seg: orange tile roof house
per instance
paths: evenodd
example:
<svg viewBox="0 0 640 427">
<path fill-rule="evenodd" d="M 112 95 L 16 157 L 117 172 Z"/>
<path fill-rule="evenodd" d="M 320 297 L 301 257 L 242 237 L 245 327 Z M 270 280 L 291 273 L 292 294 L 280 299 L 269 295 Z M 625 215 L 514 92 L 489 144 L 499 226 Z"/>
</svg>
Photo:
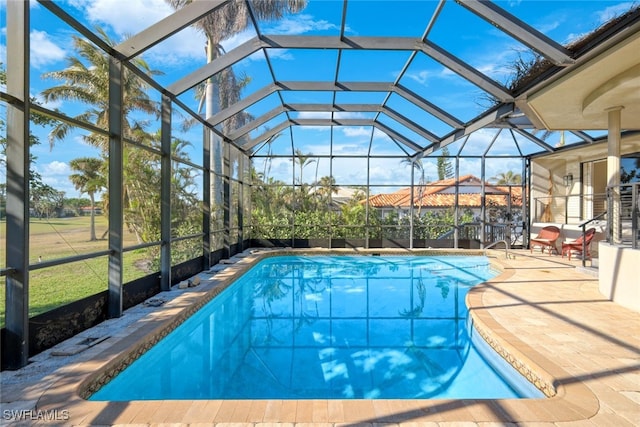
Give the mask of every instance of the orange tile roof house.
<svg viewBox="0 0 640 427">
<path fill-rule="evenodd" d="M 460 176 L 458 182 L 453 178 L 432 182 L 422 186 L 415 186 L 413 196 L 413 206 L 421 208 L 423 212 L 435 209 L 445 209 L 456 205 L 456 186 L 458 193 L 457 205 L 462 208 L 467 208 L 475 211 L 480 209 L 482 205 L 482 180 L 472 175 Z M 522 186 L 511 186 L 493 185 L 485 182 L 484 187 L 487 206 L 494 206 L 518 208 L 522 208 Z M 405 187 L 393 193 L 379 194 L 374 195 L 369 198 L 370 206 L 382 210 L 383 214 L 391 210 L 409 211 L 411 204 L 411 187 Z"/>
</svg>

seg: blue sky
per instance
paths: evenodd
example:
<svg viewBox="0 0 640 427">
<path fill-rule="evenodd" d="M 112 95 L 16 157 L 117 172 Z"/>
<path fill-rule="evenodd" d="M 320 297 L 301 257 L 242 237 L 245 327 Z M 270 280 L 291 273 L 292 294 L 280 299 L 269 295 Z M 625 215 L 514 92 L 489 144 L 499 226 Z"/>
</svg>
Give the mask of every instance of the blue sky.
<svg viewBox="0 0 640 427">
<path fill-rule="evenodd" d="M 508 63 L 527 50 L 516 41 L 462 8 L 452 0 L 446 4 L 428 38 L 500 83 L 506 82 L 510 74 Z M 591 31 L 612 17 L 629 9 L 633 3 L 616 1 L 497 1 L 504 9 L 563 45 Z M 352 1 L 348 5 L 345 34 L 353 36 L 388 36 L 421 37 L 437 5 L 436 1 Z M 120 41 L 169 15 L 172 11 L 164 0 L 68 0 L 57 2 L 69 13 L 89 27 L 100 26 L 115 40 Z M 480 113 L 480 94 L 470 84 L 425 55 L 417 56 L 402 78 L 401 83 L 465 122 Z M 36 2 L 32 2 L 31 55 L 32 60 L 31 95 L 38 97 L 42 90 L 57 83 L 40 78 L 44 72 L 65 68 L 65 57 L 74 54 L 70 41 L 73 32 Z M 355 154 L 367 152 L 372 129 L 364 127 L 322 128 L 295 128 L 284 132 L 272 147 L 272 153 L 291 154 L 291 133 L 295 135 L 296 148 L 310 154 L 328 154 L 328 145 L 332 142 L 334 154 Z M 143 55 L 152 68 L 162 70 L 164 74 L 155 79 L 162 84 L 169 84 L 205 63 L 203 34 L 189 28 L 166 40 Z M 80 196 L 68 180 L 70 159 L 82 156 L 98 156 L 97 151 L 83 143 L 76 132 L 49 149 L 46 131 L 35 130 L 43 143 L 32 150 L 38 160 L 36 167 L 47 183 L 73 197 Z M 269 52 L 269 61 L 278 79 L 283 81 L 310 80 L 334 81 L 337 56 L 335 51 L 278 50 Z M 277 22 L 260 23 L 263 34 L 339 35 L 343 2 L 310 0 L 306 10 Z M 340 58 L 339 81 L 394 81 L 408 59 L 408 53 L 352 51 Z M 234 65 L 235 72 L 249 76 L 252 80 L 242 93 L 245 97 L 272 81 L 264 54 L 258 53 Z M 371 161 L 371 185 L 409 184 L 410 168 L 401 166 L 398 159 Z M 440 137 L 452 129 L 397 96 L 389 98 L 388 105 L 412 118 Z M 362 184 L 366 182 L 366 160 L 342 159 L 334 164 L 333 172 L 339 185 Z M 293 162 L 277 158 L 268 165 L 258 160 L 255 167 L 261 171 L 269 169 L 273 178 L 291 181 Z M 461 152 L 466 155 L 481 155 L 495 135 L 494 131 L 476 132 Z M 506 158 L 487 161 L 487 178 L 510 169 L 520 173 L 520 161 Z M 379 131 L 375 131 L 372 153 L 398 155 L 403 152 Z M 333 102 L 329 93 L 291 93 L 283 95 L 284 102 Z M 380 103 L 384 93 L 358 94 L 340 94 L 336 101 L 344 103 L 365 102 Z M 0 0 L 0 58 L 6 65 L 6 0 Z M 304 170 L 306 182 L 329 173 L 328 162 L 323 160 Z M 492 154 L 516 153 L 514 143 L 501 134 L 496 140 Z M 279 104 L 273 95 L 251 107 L 248 111 L 257 117 Z M 224 42 L 227 52 L 254 36 L 254 32 L 249 30 Z M 480 174 L 478 160 L 462 158 L 460 162 L 460 173 Z M 49 107 L 76 113 L 79 107 L 70 103 L 58 103 Z M 179 98 L 197 111 L 197 103 L 192 92 L 187 92 Z M 319 113 L 301 112 L 292 117 L 320 117 Z M 423 146 L 426 141 L 409 131 L 405 133 Z M 455 153 L 463 145 L 461 140 L 448 148 Z M 433 180 L 437 178 L 434 168 L 428 167 L 427 176 Z M 200 134 L 199 129 L 184 135 L 185 139 Z M 363 113 L 349 113 L 348 117 L 370 117 Z M 273 127 L 283 120 L 279 118 L 265 125 Z M 522 140 L 522 146 L 533 151 L 538 151 Z M 432 165 L 435 161 L 425 160 L 425 164 Z M 195 153 L 192 160 L 200 163 Z M 194 144 L 194 152 L 201 146 Z"/>
</svg>

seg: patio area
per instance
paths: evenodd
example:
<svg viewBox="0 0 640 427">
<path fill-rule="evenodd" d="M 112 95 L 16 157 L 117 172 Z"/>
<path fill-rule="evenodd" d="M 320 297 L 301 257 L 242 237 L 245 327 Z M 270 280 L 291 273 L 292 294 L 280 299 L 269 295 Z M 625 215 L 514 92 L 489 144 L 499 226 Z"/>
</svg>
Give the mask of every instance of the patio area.
<svg viewBox="0 0 640 427">
<path fill-rule="evenodd" d="M 503 425 L 507 424 L 546 426 L 557 425 L 632 426 L 640 423 L 640 314 L 613 303 L 599 293 L 597 277 L 578 270 L 579 260 L 530 253 L 526 250 L 511 251 L 507 259 L 504 250 L 487 251 L 492 261 L 503 269 L 503 273 L 485 284 L 477 286 L 469 295 L 467 301 L 477 329 L 494 348 L 522 372 L 554 395 L 548 399 L 494 400 L 347 400 L 171 401 L 89 402 L 79 396 L 97 380 L 95 373 L 120 362 L 136 348 L 142 348 L 161 327 L 190 312 L 247 267 L 265 251 L 248 250 L 233 257 L 216 272 L 201 272 L 202 284 L 198 287 L 169 291 L 159 295 L 165 302 L 158 307 L 142 303 L 119 318 L 110 320 L 33 358 L 28 366 L 18 371 L 2 371 L 3 424 L 116 425 L 267 425 Z M 73 354 L 77 341 L 92 335 L 109 337 L 75 355 L 53 356 L 53 352 Z"/>
</svg>

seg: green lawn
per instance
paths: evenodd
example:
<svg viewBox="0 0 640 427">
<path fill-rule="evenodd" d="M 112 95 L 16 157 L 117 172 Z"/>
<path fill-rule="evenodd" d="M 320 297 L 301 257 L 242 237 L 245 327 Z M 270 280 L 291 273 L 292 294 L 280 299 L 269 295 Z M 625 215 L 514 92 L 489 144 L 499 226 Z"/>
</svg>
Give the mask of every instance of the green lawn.
<svg viewBox="0 0 640 427">
<path fill-rule="evenodd" d="M 107 278 L 108 256 L 96 258 L 31 271 L 29 278 L 29 317 L 33 316 L 87 296 L 95 294 L 107 289 Z M 33 265 L 38 262 L 38 256 L 44 261 L 106 250 L 108 246 L 107 240 L 90 241 L 90 219 L 88 216 L 65 219 L 41 220 L 37 219 L 30 221 L 30 261 Z M 146 255 L 144 250 L 125 252 L 124 257 L 123 275 L 125 283 L 148 274 L 138 267 L 139 261 L 144 260 Z M 0 254 L 4 268 L 6 260 L 5 248 L 6 232 L 6 222 L 0 221 Z M 5 326 L 5 279 L 0 282 L 0 325 Z M 96 234 L 99 239 L 107 228 L 107 219 L 101 216 L 96 218 Z M 134 236 L 129 235 L 125 237 L 125 245 L 135 244 Z"/>
</svg>

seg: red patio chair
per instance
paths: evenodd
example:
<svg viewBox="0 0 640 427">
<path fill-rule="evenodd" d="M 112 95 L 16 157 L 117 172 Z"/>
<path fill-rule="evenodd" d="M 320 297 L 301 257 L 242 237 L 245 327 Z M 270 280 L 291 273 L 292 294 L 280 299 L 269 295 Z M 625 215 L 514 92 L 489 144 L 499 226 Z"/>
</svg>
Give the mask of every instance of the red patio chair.
<svg viewBox="0 0 640 427">
<path fill-rule="evenodd" d="M 531 239 L 530 244 L 530 249 L 532 253 L 535 246 L 540 246 L 543 254 L 545 248 L 549 248 L 549 254 L 550 256 L 553 249 L 557 254 L 556 242 L 560 235 L 560 229 L 555 226 L 544 226 L 536 237 Z"/>
<path fill-rule="evenodd" d="M 585 242 L 585 246 L 586 254 L 587 259 L 591 259 L 590 247 L 592 239 L 595 236 L 596 230 L 595 228 L 590 228 L 585 231 L 584 235 L 579 236 L 575 241 L 562 243 L 562 257 L 564 257 L 565 253 L 568 255 L 568 259 L 571 260 L 572 251 L 576 252 L 580 255 L 582 255 L 583 247 L 583 241 Z"/>
</svg>

